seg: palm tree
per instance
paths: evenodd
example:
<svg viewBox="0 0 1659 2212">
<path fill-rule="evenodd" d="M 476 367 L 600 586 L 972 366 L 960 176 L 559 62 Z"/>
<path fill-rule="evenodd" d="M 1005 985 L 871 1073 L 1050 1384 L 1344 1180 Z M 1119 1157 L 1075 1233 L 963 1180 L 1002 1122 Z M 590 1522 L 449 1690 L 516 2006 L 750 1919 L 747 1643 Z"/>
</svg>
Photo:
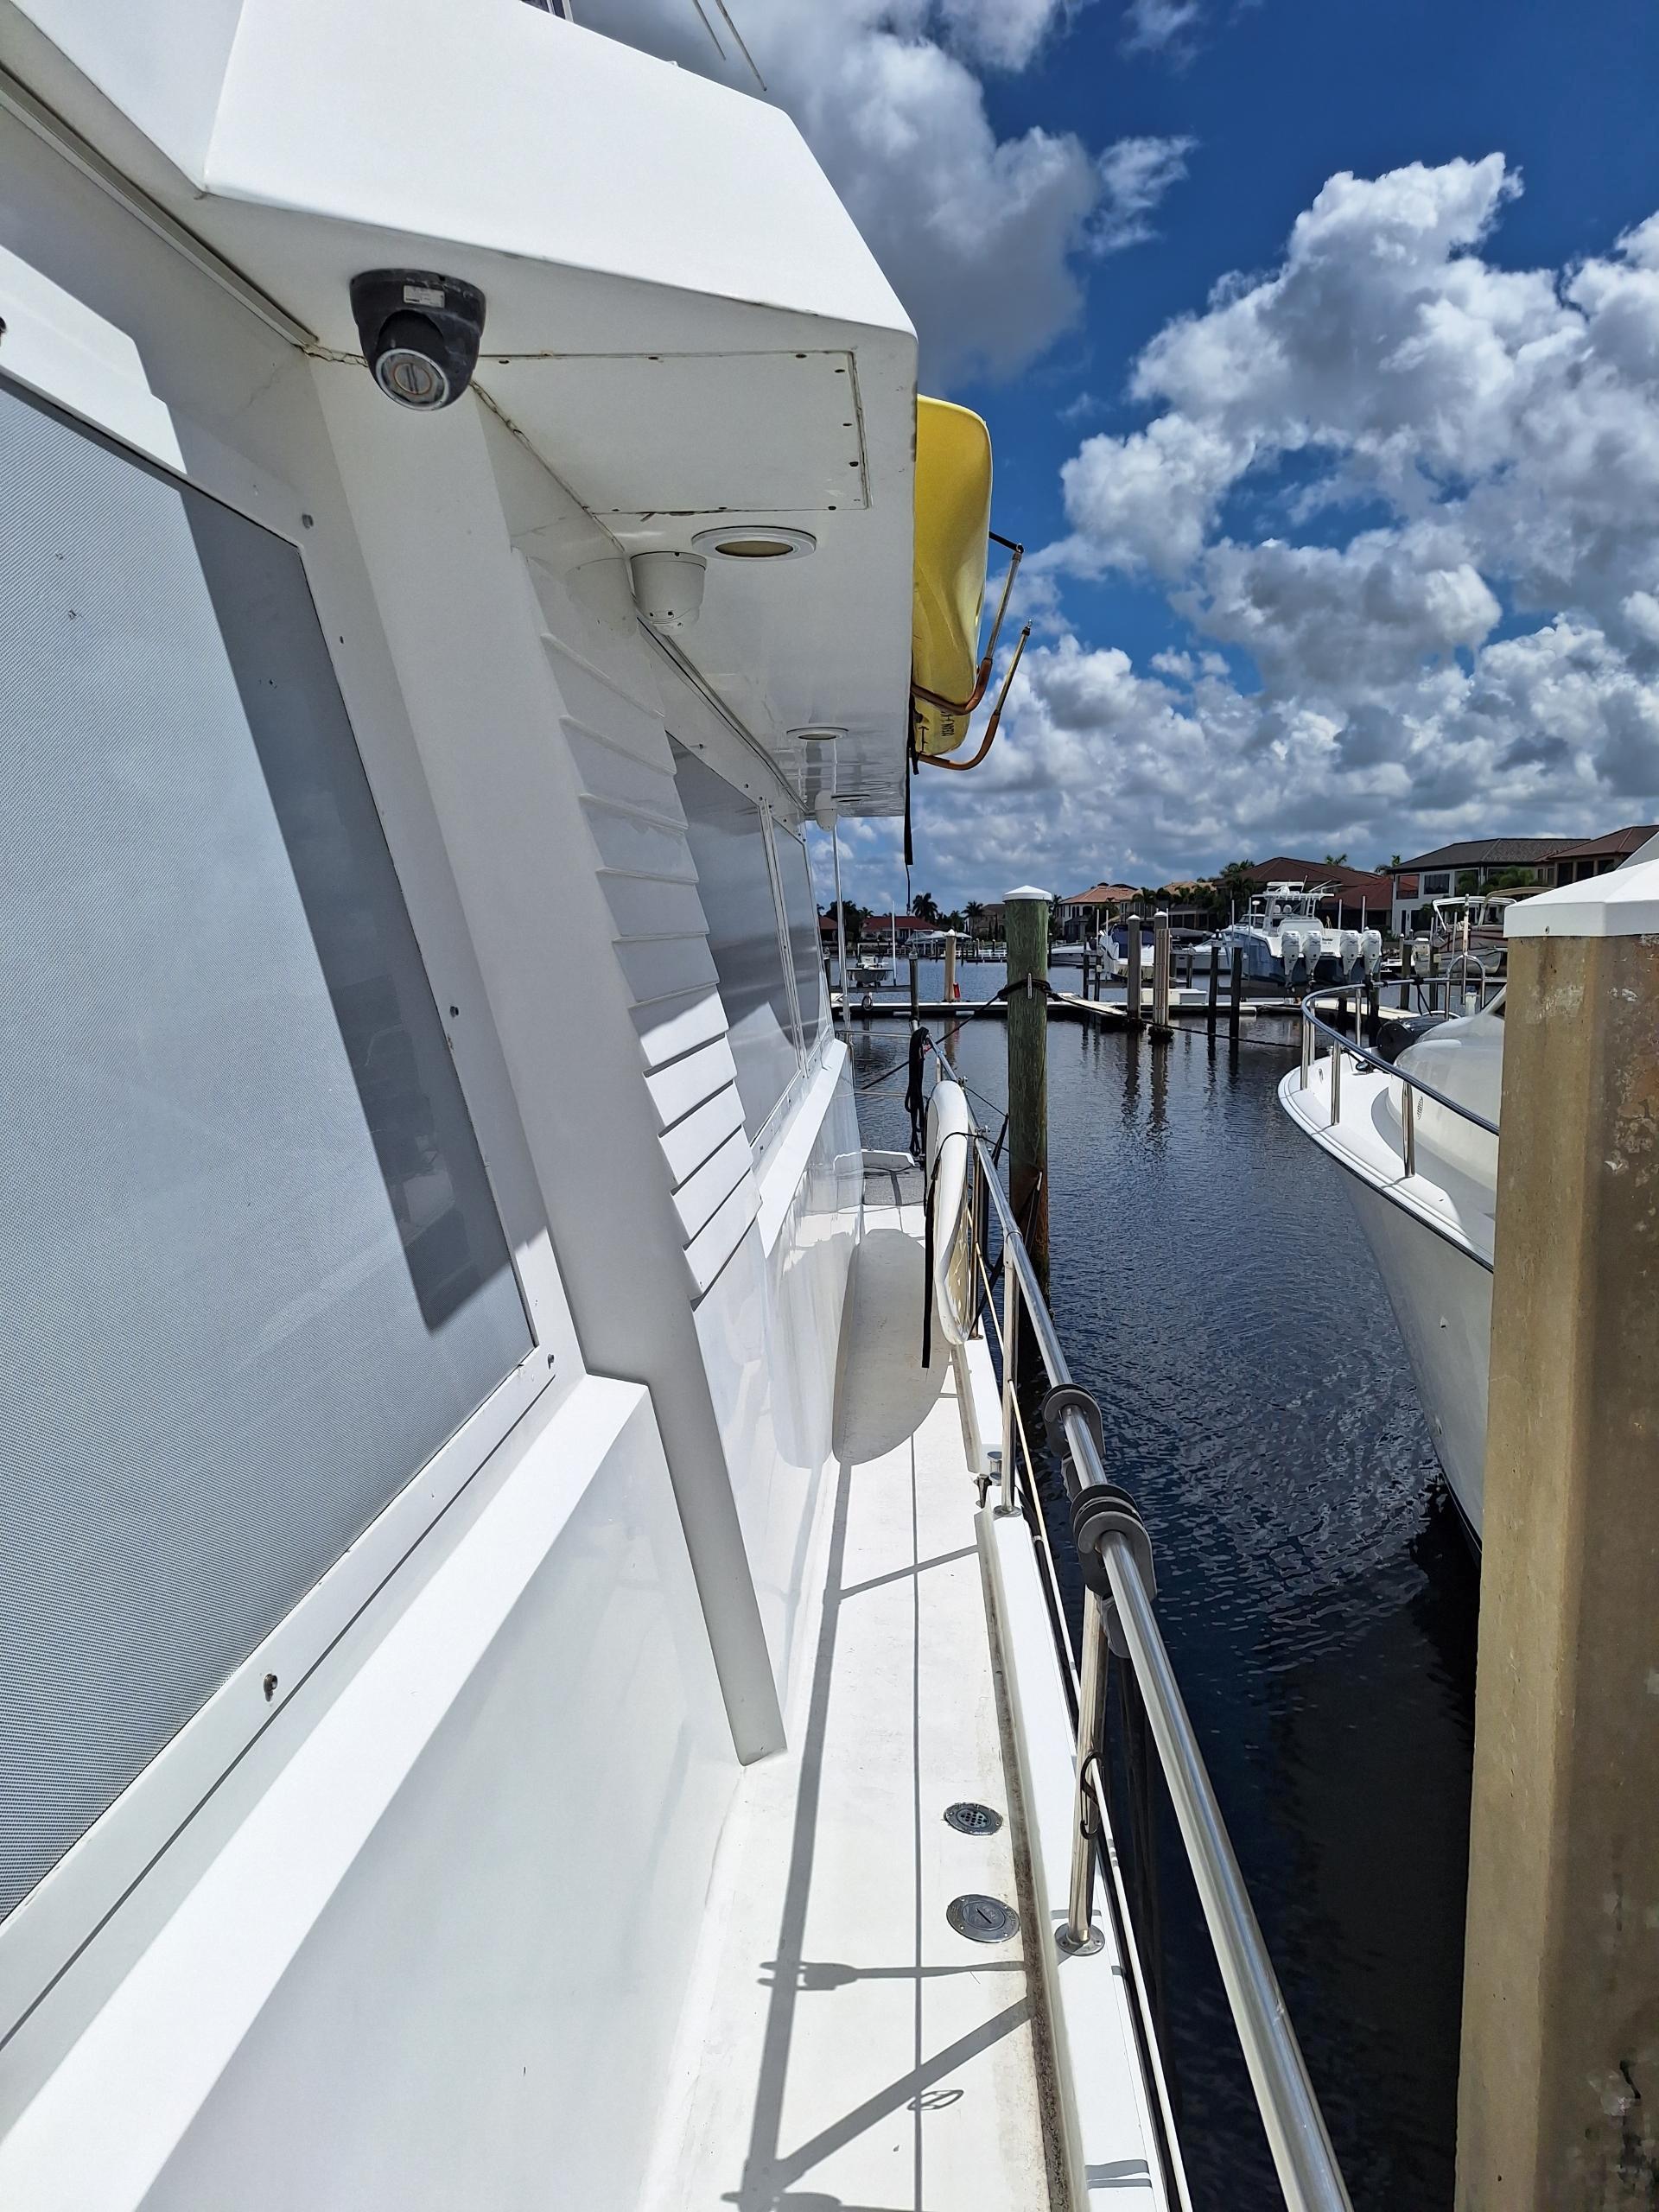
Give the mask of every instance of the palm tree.
<svg viewBox="0 0 1659 2212">
<path fill-rule="evenodd" d="M 940 919 L 938 906 L 931 893 L 924 891 L 915 894 L 912 901 L 912 912 L 915 918 L 930 925 L 937 925 Z"/>
<path fill-rule="evenodd" d="M 1338 853 L 1327 853 L 1322 857 L 1321 867 L 1344 867 L 1348 861 L 1348 853 L 1344 850 Z"/>
</svg>

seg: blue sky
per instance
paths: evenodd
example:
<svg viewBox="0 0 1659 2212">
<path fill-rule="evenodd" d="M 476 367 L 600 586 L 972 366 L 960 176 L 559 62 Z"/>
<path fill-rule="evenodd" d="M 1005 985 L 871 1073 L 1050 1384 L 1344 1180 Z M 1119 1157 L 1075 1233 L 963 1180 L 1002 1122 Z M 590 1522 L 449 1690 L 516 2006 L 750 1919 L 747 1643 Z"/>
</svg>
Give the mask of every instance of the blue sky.
<svg viewBox="0 0 1659 2212">
<path fill-rule="evenodd" d="M 921 339 L 924 385 L 978 408 L 994 431 L 997 526 L 1030 549 L 1021 606 L 1035 632 L 994 753 L 970 779 L 925 775 L 917 785 L 918 883 L 953 902 L 1034 879 L 1066 891 L 1106 877 L 1153 883 L 1277 851 L 1376 861 L 1465 835 L 1592 831 L 1659 815 L 1659 36 L 1655 0 L 1338 7 L 1303 0 L 728 0 L 774 99 L 791 112 L 909 308 Z M 747 78 L 734 54 L 716 60 L 693 0 L 585 0 L 584 18 L 737 84 Z M 876 905 L 904 895 L 893 824 L 844 823 L 848 887 Z"/>
<path fill-rule="evenodd" d="M 995 442 L 1000 527 L 1036 546 L 1064 533 L 1059 471 L 1086 429 L 1127 429 L 1145 416 L 1124 392 L 1129 362 L 1168 320 L 1201 307 L 1217 278 L 1275 262 L 1292 222 L 1333 173 L 1378 175 L 1400 166 L 1501 151 L 1521 173 L 1524 192 L 1506 214 L 1491 257 L 1511 268 L 1564 264 L 1603 247 L 1659 207 L 1659 9 L 1649 0 L 1593 0 L 1574 10 L 1528 0 L 1394 0 L 1391 5 L 1332 5 L 1329 0 L 1231 0 L 1206 10 L 1172 50 L 1125 53 L 1126 9 L 1094 3 L 1077 10 L 1025 72 L 985 72 L 986 110 L 1001 138 L 1033 128 L 1071 130 L 1095 149 L 1128 135 L 1193 138 L 1185 175 L 1157 211 L 1155 238 L 1087 269 L 1084 316 L 1023 374 L 1007 382 L 952 376 L 945 393 L 985 416 Z M 1116 584 L 1066 594 L 1090 634 L 1142 657 L 1187 633 L 1160 590 Z M 1063 410 L 1085 398 L 1094 404 L 1069 420 Z"/>
</svg>

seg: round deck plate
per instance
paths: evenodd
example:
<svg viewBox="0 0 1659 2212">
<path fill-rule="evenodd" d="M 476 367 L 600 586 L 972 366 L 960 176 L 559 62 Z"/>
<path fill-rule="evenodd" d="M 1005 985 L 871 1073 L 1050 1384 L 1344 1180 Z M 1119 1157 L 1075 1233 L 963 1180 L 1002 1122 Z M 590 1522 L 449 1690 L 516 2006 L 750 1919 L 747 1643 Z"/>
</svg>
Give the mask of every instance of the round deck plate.
<svg viewBox="0 0 1659 2212">
<path fill-rule="evenodd" d="M 1008 1940 L 1019 1931 L 1018 1914 L 1000 1900 L 982 1894 L 969 1893 L 952 1899 L 946 1910 L 947 1923 L 957 1933 L 980 1943 L 999 1943 Z"/>
<path fill-rule="evenodd" d="M 1001 1815 L 988 1806 L 972 1801 L 958 1801 L 947 1806 L 943 1816 L 945 1823 L 959 1833 L 974 1837 L 988 1836 L 999 1831 L 1003 1824 Z"/>
</svg>

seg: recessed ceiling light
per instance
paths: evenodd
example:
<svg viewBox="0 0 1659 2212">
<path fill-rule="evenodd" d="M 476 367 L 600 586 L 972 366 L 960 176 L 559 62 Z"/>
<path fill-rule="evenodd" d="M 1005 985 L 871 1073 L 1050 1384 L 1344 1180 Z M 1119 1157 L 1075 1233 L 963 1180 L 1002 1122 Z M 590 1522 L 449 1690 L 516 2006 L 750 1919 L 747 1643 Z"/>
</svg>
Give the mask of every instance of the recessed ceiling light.
<svg viewBox="0 0 1659 2212">
<path fill-rule="evenodd" d="M 699 531 L 691 541 L 697 552 L 729 560 L 755 563 L 773 562 L 804 557 L 816 550 L 816 537 L 805 531 L 766 524 L 731 524 Z"/>
</svg>

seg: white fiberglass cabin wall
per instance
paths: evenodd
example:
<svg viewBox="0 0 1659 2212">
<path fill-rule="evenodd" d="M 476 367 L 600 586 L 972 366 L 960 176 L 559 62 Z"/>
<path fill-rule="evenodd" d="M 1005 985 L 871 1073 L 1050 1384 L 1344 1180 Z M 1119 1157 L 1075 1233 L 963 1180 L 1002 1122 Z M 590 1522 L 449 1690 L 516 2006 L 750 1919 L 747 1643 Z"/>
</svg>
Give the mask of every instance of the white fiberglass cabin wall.
<svg viewBox="0 0 1659 2212">
<path fill-rule="evenodd" d="M 887 807 L 904 770 L 914 339 L 878 271 L 784 118 L 508 0 L 467 10 L 172 4 L 130 17 L 1 3 L 0 657 L 9 736 L 0 1046 L 10 1114 L 0 1554 L 0 2203 L 53 2208 L 632 2202 L 647 2157 L 716 1844 L 741 1764 L 782 1743 L 797 1666 L 803 1563 L 825 1495 L 835 1343 L 862 1183 L 845 1052 L 829 1030 L 790 729 L 834 718 L 847 804 Z M 390 405 L 353 353 L 349 276 L 389 264 L 448 267 L 490 302 L 477 389 L 430 418 Z M 732 508 L 785 517 L 817 550 L 775 576 L 710 576 L 703 629 L 683 654 L 641 632 L 627 559 Z"/>
</svg>

